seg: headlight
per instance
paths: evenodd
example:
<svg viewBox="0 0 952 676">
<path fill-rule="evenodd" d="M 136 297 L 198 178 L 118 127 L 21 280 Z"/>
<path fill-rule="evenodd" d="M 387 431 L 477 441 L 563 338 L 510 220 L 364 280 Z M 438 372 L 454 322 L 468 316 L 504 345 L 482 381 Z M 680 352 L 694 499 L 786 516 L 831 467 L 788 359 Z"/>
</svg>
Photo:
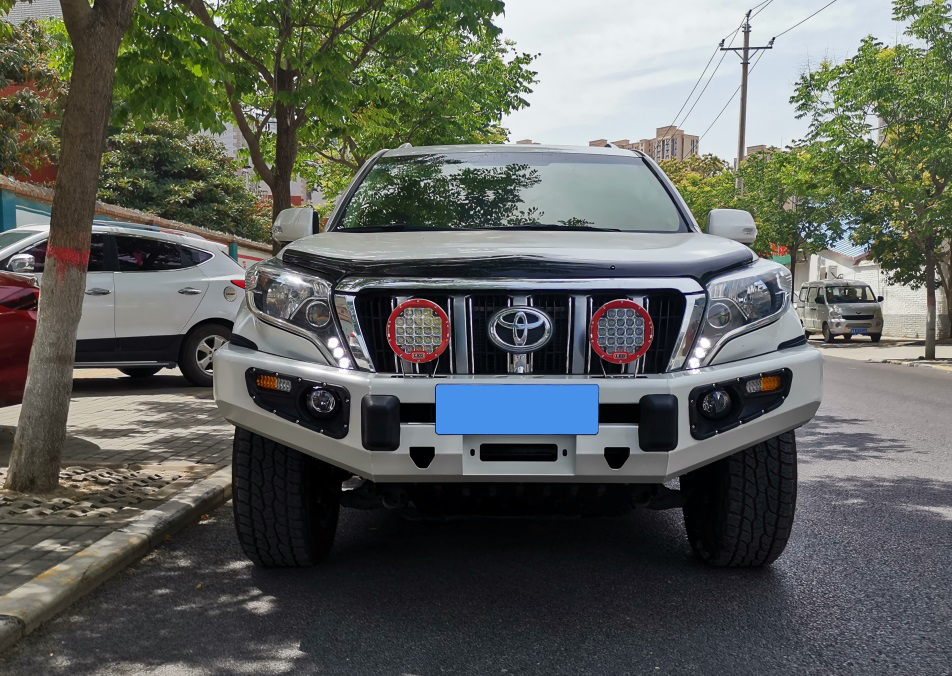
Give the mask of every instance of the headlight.
<svg viewBox="0 0 952 676">
<path fill-rule="evenodd" d="M 792 279 L 789 271 L 783 266 L 764 260 L 759 260 L 743 270 L 716 278 L 707 284 L 708 304 L 694 348 L 685 365 L 689 368 L 697 368 L 708 364 L 723 344 L 735 337 L 762 327 L 775 321 L 787 310 L 792 291 Z"/>
<path fill-rule="evenodd" d="M 319 277 L 299 273 L 269 262 L 253 265 L 246 274 L 246 294 L 248 305 L 252 313 L 263 321 L 306 338 L 316 345 L 329 364 L 348 369 L 353 368 L 353 361 L 346 344 L 342 339 L 331 310 L 331 283 Z"/>
<path fill-rule="evenodd" d="M 835 306 L 830 306 L 830 318 L 838 319 L 842 317 L 842 308 Z"/>
</svg>

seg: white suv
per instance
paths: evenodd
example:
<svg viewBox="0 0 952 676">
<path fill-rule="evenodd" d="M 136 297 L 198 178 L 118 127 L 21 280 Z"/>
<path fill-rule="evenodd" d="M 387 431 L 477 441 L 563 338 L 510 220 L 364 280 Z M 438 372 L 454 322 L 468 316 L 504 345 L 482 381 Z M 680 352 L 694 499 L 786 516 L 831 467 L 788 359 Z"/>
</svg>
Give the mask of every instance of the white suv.
<svg viewBox="0 0 952 676">
<path fill-rule="evenodd" d="M 227 341 L 243 295 L 244 269 L 228 255 L 223 246 L 195 235 L 148 226 L 120 223 L 94 222 L 86 285 L 86 295 L 77 336 L 76 367 L 113 367 L 132 377 L 148 377 L 163 369 L 178 366 L 187 379 L 197 386 L 211 386 L 213 352 Z M 36 224 L 0 233 L 0 269 L 40 275 L 43 271 L 50 227 Z"/>
</svg>

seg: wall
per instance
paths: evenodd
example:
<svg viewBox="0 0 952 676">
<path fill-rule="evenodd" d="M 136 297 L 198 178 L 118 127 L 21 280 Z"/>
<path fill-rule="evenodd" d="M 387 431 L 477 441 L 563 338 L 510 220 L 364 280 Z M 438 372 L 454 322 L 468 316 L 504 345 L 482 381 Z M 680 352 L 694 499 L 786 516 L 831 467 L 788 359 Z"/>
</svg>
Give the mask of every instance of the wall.
<svg viewBox="0 0 952 676">
<path fill-rule="evenodd" d="M 922 339 L 925 335 L 926 319 L 926 293 L 924 288 L 915 290 L 907 286 L 888 284 L 886 275 L 880 268 L 879 264 L 866 258 L 854 261 L 848 257 L 830 251 L 811 256 L 809 271 L 809 281 L 823 279 L 821 269 L 836 266 L 836 275 L 848 280 L 853 280 L 867 283 L 876 295 L 883 297 L 884 334 L 888 336 L 915 338 Z M 948 338 L 952 332 L 946 307 L 946 299 L 941 289 L 937 289 L 937 338 Z M 802 277 L 797 283 L 797 292 L 801 283 L 808 280 Z"/>
<path fill-rule="evenodd" d="M 238 262 L 245 268 L 258 261 L 271 257 L 271 249 L 269 245 L 179 222 L 161 218 L 148 213 L 97 202 L 96 220 L 152 225 L 168 229 L 195 233 L 207 239 L 229 246 L 234 243 L 237 247 Z M 53 190 L 0 176 L 0 232 L 25 225 L 49 224 Z"/>
</svg>

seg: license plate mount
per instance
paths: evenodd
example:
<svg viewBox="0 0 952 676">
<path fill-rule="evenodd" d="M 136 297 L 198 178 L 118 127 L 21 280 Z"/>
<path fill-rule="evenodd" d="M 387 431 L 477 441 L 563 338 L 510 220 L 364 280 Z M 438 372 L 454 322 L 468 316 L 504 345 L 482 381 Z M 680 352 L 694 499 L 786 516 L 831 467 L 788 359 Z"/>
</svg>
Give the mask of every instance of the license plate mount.
<svg viewBox="0 0 952 676">
<path fill-rule="evenodd" d="M 436 434 L 441 435 L 594 435 L 598 433 L 598 413 L 599 385 L 513 384 L 504 385 L 484 384 L 436 385 Z"/>
</svg>

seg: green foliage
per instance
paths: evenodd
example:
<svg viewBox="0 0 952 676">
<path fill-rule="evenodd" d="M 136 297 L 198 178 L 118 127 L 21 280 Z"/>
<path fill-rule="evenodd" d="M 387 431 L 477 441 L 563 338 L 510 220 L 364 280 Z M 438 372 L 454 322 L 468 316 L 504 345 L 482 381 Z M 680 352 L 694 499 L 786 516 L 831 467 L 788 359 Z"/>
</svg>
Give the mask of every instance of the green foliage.
<svg viewBox="0 0 952 676">
<path fill-rule="evenodd" d="M 871 243 L 871 253 L 897 282 L 933 287 L 937 260 L 952 235 L 952 201 L 946 188 L 952 176 L 952 25 L 949 4 L 932 0 L 893 0 L 895 20 L 908 22 L 909 43 L 887 47 L 872 37 L 865 39 L 854 57 L 840 64 L 826 62 L 816 71 L 802 76 L 793 99 L 800 117 L 809 118 L 815 157 L 838 205 L 853 223 L 855 241 Z M 952 287 L 944 280 L 947 297 L 952 301 Z M 930 310 L 934 313 L 934 293 L 929 291 Z"/>
<path fill-rule="evenodd" d="M 378 150 L 403 144 L 429 145 L 506 142 L 508 134 L 501 126 L 502 116 L 528 105 L 524 96 L 532 91 L 536 73 L 530 69 L 534 56 L 516 51 L 512 42 L 503 42 L 497 35 L 486 32 L 473 36 L 452 31 L 433 41 L 433 49 L 414 58 L 369 60 L 367 67 L 354 73 L 353 86 L 368 95 L 342 120 L 324 120 L 307 128 L 306 150 L 319 158 L 315 181 L 326 195 L 337 194 L 369 156 Z"/>
<path fill-rule="evenodd" d="M 822 165 L 817 165 L 810 147 L 796 147 L 785 151 L 775 150 L 756 153 L 746 158 L 741 167 L 745 193 L 738 200 L 739 206 L 752 212 L 758 224 L 758 239 L 753 248 L 765 255 L 769 253 L 771 244 L 786 247 L 791 255 L 791 270 L 794 274 L 798 253 L 818 253 L 842 238 L 843 230 L 832 200 L 822 178 Z"/>
<path fill-rule="evenodd" d="M 106 202 L 153 213 L 159 216 L 260 241 L 267 241 L 270 222 L 265 207 L 260 204 L 237 173 L 238 165 L 225 154 L 223 145 L 206 135 L 190 135 L 184 124 L 155 120 L 143 125 L 141 131 L 130 127 L 108 139 L 108 150 L 104 155 L 99 187 L 99 198 Z"/>
<path fill-rule="evenodd" d="M 496 224 L 501 227 L 534 223 L 540 215 L 535 207 L 521 209 L 524 190 L 540 183 L 539 171 L 527 165 L 512 164 L 495 167 L 466 166 L 456 171 L 448 171 L 444 159 L 431 156 L 421 156 L 408 161 L 390 162 L 384 160 L 374 165 L 355 193 L 342 224 L 343 228 L 372 227 L 388 224 L 407 224 L 412 226 L 444 229 L 464 227 L 468 224 Z"/>
<path fill-rule="evenodd" d="M 126 104 L 122 112 L 127 118 L 156 113 L 185 120 L 191 128 L 220 129 L 223 122 L 232 118 L 242 132 L 253 167 L 274 192 L 276 210 L 288 205 L 287 184 L 298 167 L 299 136 L 322 137 L 321 125 L 345 125 L 364 102 L 382 100 L 379 91 L 385 84 L 363 74 L 381 62 L 420 61 L 440 48 L 434 37 L 450 29 L 462 35 L 498 34 L 491 20 L 505 7 L 500 0 L 343 0 L 332 4 L 301 0 L 143 0 L 119 64 L 121 97 Z"/>
<path fill-rule="evenodd" d="M 61 45 L 61 35 L 50 31 L 44 22 L 28 20 L 15 27 L 4 24 L 7 28 L 0 35 L 0 92 L 4 92 L 0 97 L 0 174 L 27 175 L 31 169 L 37 169 L 53 160 L 57 154 L 59 118 L 65 98 L 67 87 L 54 62 L 55 56 Z"/>
<path fill-rule="evenodd" d="M 717 208 L 734 208 L 736 199 L 735 174 L 728 163 L 713 155 L 708 154 L 701 156 L 691 156 L 682 161 L 671 159 L 662 160 L 660 166 L 673 182 L 688 205 L 695 219 L 702 227 L 706 227 L 707 218 L 710 211 Z"/>
</svg>

